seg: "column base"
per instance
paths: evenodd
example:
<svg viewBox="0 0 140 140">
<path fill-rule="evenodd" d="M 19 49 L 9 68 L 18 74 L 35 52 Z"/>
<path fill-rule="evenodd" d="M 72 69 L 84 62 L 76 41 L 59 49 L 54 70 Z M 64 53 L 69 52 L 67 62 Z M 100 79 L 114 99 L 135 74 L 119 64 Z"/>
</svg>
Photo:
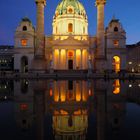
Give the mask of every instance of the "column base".
<svg viewBox="0 0 140 140">
<path fill-rule="evenodd" d="M 41 73 L 45 72 L 47 69 L 47 64 L 45 59 L 43 58 L 34 58 L 32 61 L 32 67 L 31 71 Z"/>
<path fill-rule="evenodd" d="M 100 73 L 104 73 L 104 72 L 107 68 L 107 61 L 105 57 L 101 57 L 99 58 L 95 58 L 95 67 L 97 74 L 99 72 Z"/>
</svg>

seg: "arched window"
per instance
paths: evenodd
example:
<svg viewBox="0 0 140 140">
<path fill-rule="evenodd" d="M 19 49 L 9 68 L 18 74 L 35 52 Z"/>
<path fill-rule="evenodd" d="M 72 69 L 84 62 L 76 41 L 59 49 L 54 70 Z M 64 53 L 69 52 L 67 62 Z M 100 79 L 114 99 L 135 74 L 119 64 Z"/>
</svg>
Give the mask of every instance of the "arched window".
<svg viewBox="0 0 140 140">
<path fill-rule="evenodd" d="M 114 27 L 114 32 L 118 32 L 118 27 Z"/>
<path fill-rule="evenodd" d="M 69 8 L 68 11 L 69 13 L 73 13 L 73 9 L 71 8 Z"/>
<path fill-rule="evenodd" d="M 23 31 L 27 31 L 27 26 L 23 26 Z"/>
<path fill-rule="evenodd" d="M 120 63 L 120 57 L 118 56 L 114 56 L 113 59 L 113 68 L 117 74 L 120 70 L 120 65 L 121 61 Z"/>
<path fill-rule="evenodd" d="M 73 32 L 73 25 L 74 24 L 70 23 L 68 25 L 68 32 L 71 32 L 69 33 Z"/>
</svg>

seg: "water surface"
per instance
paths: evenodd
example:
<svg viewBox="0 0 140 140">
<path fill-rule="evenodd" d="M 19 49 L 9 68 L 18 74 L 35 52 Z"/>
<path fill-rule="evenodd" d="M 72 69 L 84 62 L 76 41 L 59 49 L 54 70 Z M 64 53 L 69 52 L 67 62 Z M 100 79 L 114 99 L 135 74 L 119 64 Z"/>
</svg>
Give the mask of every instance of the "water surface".
<svg viewBox="0 0 140 140">
<path fill-rule="evenodd" d="M 11 81 L 1 81 L 0 84 L 0 140 L 68 140 L 140 140 L 140 81 L 121 81 L 117 79 L 108 81 L 100 80 L 41 80 L 34 81 L 23 79 L 25 80 Z"/>
</svg>

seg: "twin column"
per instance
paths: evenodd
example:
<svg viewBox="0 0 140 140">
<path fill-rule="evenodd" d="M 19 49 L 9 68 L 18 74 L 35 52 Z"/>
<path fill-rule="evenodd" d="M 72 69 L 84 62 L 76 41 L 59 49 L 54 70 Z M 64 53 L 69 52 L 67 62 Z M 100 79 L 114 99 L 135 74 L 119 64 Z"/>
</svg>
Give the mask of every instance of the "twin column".
<svg viewBox="0 0 140 140">
<path fill-rule="evenodd" d="M 106 2 L 106 0 L 96 0 L 96 3 L 95 3 L 97 7 L 97 50 L 96 54 L 97 53 L 96 57 L 99 58 L 101 58 L 105 56 L 105 37 L 104 22 L 104 9 Z"/>
<path fill-rule="evenodd" d="M 46 5 L 46 0 L 36 0 L 35 3 L 36 1 L 37 11 L 37 18 L 36 33 L 36 38 L 35 53 L 35 57 L 40 58 L 44 58 L 45 54 L 45 41 L 44 26 L 44 8 Z"/>
</svg>

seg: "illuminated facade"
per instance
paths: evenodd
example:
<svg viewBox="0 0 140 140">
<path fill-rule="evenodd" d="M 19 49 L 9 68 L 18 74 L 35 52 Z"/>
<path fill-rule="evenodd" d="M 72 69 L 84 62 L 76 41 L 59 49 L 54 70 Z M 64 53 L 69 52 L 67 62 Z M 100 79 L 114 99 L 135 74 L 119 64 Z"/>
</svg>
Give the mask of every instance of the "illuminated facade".
<svg viewBox="0 0 140 140">
<path fill-rule="evenodd" d="M 23 18 L 19 26 L 17 27 L 15 35 L 15 60 L 14 69 L 17 69 L 21 72 L 27 72 L 33 69 L 42 70 L 47 70 L 53 72 L 63 70 L 79 70 L 83 71 L 94 70 L 98 72 L 102 72 L 106 70 L 112 70 L 116 72 L 126 69 L 126 34 L 119 21 L 113 17 L 106 29 L 104 29 L 104 8 L 107 0 L 96 0 L 97 14 L 97 34 L 94 36 L 88 36 L 88 18 L 84 6 L 77 0 L 62 0 L 58 5 L 54 14 L 53 18 L 52 27 L 53 31 L 51 36 L 45 36 L 44 31 L 44 9 L 46 5 L 46 0 L 36 0 L 37 10 L 37 23 L 36 30 L 33 26 L 31 22 L 28 18 Z M 117 55 L 119 62 L 115 59 Z M 27 62 L 23 59 L 23 58 L 27 58 Z"/>
<path fill-rule="evenodd" d="M 140 73 L 140 54 L 139 56 L 140 52 L 140 42 L 138 42 L 138 43 L 130 45 L 127 45 L 127 70 L 130 72 L 136 72 Z"/>
</svg>

